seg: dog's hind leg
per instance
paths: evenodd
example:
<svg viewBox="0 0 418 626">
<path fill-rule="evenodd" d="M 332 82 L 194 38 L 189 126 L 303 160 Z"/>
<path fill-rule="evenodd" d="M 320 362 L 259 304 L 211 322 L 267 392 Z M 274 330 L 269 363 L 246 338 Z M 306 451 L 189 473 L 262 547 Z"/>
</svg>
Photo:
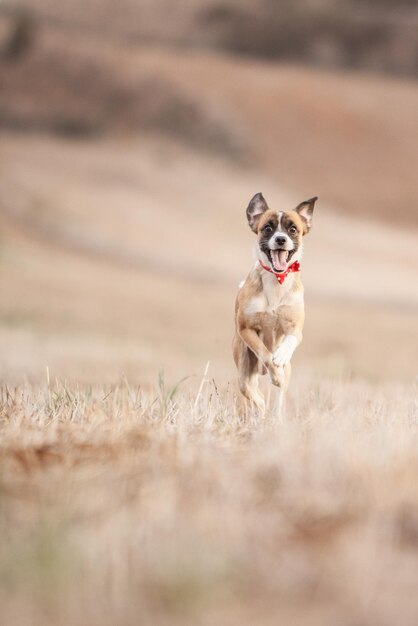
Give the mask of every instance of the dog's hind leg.
<svg viewBox="0 0 418 626">
<path fill-rule="evenodd" d="M 239 377 L 239 386 L 242 393 L 247 399 L 250 403 L 252 407 L 256 408 L 257 415 L 262 416 L 265 414 L 265 403 L 264 398 L 258 387 L 258 372 L 256 371 L 248 377 Z"/>
<path fill-rule="evenodd" d="M 255 408 L 258 415 L 264 415 L 265 411 L 265 404 L 263 395 L 259 389 L 258 383 L 259 367 L 258 359 L 255 355 L 246 345 L 238 335 L 234 340 L 234 358 L 238 371 L 238 379 L 240 391 L 249 402 L 253 408 Z"/>
<path fill-rule="evenodd" d="M 283 381 L 280 386 L 274 386 L 273 391 L 273 402 L 271 411 L 271 415 L 273 419 L 278 420 L 283 420 L 285 416 L 286 406 L 286 396 L 289 385 L 291 373 L 291 367 L 290 362 L 284 366 L 284 372 Z"/>
</svg>

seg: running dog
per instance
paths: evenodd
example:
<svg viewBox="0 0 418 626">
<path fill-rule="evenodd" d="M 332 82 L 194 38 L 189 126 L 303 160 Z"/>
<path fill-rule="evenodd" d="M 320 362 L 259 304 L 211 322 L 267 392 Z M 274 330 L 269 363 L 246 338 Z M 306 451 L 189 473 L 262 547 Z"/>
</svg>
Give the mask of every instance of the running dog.
<svg viewBox="0 0 418 626">
<path fill-rule="evenodd" d="M 276 391 L 272 415 L 280 417 L 282 413 L 284 398 L 289 382 L 291 371 L 291 358 L 297 346 L 301 343 L 304 320 L 304 291 L 299 272 L 303 249 L 303 237 L 310 231 L 316 196 L 303 202 L 292 211 L 277 211 L 269 208 L 262 194 L 258 193 L 250 201 L 246 213 L 249 226 L 258 238 L 256 264 L 240 287 L 236 300 L 235 313 L 236 331 L 233 342 L 233 355 L 238 371 L 240 391 L 260 415 L 265 413 L 264 397 L 258 386 L 258 375 L 268 373 Z"/>
</svg>

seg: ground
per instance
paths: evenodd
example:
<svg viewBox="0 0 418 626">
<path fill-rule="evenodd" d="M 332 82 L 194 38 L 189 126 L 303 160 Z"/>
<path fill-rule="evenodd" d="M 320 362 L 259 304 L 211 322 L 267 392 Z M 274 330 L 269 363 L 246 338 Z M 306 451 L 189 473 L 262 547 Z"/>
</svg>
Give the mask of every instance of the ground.
<svg viewBox="0 0 418 626">
<path fill-rule="evenodd" d="M 1 612 L 4 622 L 24 624 L 254 624 L 380 624 L 415 625 L 417 605 L 418 504 L 416 494 L 416 474 L 418 466 L 416 390 L 409 385 L 373 386 L 339 376 L 320 380 L 299 373 L 294 383 L 291 417 L 279 425 L 268 420 L 255 420 L 237 405 L 232 389 L 222 391 L 206 376 L 193 395 L 185 382 L 176 390 L 161 379 L 158 387 L 149 393 L 126 382 L 100 389 L 81 390 L 53 382 L 43 389 L 26 387 L 2 390 L 1 437 L 1 531 L 4 539 L 0 548 Z"/>
</svg>

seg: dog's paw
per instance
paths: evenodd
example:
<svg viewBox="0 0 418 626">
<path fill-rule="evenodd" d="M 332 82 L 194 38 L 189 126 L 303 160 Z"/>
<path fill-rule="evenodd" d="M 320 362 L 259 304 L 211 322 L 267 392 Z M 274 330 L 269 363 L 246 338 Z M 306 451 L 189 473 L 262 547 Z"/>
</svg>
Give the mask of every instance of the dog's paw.
<svg viewBox="0 0 418 626">
<path fill-rule="evenodd" d="M 289 363 L 295 350 L 297 346 L 297 338 L 293 335 L 287 335 L 283 340 L 275 352 L 273 356 L 273 362 L 276 366 L 283 367 L 288 363 Z"/>
<path fill-rule="evenodd" d="M 279 367 L 274 365 L 272 365 L 269 369 L 270 380 L 274 386 L 281 387 L 284 385 L 285 381 L 285 373 L 283 367 Z"/>
</svg>

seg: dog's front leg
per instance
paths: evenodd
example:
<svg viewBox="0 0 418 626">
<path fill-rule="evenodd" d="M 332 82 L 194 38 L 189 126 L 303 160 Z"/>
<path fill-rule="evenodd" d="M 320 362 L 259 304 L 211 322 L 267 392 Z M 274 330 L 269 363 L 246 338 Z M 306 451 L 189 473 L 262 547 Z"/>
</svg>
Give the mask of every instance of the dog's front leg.
<svg viewBox="0 0 418 626">
<path fill-rule="evenodd" d="M 289 363 L 297 346 L 298 346 L 300 342 L 296 334 L 289 334 L 285 335 L 278 347 L 275 351 L 273 355 L 273 361 L 275 365 L 279 367 L 283 367 Z"/>
<path fill-rule="evenodd" d="M 299 311 L 286 307 L 281 316 L 280 319 L 281 326 L 283 330 L 283 336 L 278 346 L 275 350 L 273 356 L 273 361 L 276 366 L 284 368 L 290 362 L 295 350 L 302 340 L 303 318 L 304 320 L 303 309 Z"/>
<path fill-rule="evenodd" d="M 246 327 L 239 330 L 239 334 L 241 338 L 250 349 L 256 355 L 259 360 L 266 368 L 269 373 L 272 383 L 276 386 L 280 386 L 283 384 L 284 376 L 283 367 L 277 367 L 273 360 L 273 355 L 263 342 L 256 331 L 251 328 Z"/>
</svg>

